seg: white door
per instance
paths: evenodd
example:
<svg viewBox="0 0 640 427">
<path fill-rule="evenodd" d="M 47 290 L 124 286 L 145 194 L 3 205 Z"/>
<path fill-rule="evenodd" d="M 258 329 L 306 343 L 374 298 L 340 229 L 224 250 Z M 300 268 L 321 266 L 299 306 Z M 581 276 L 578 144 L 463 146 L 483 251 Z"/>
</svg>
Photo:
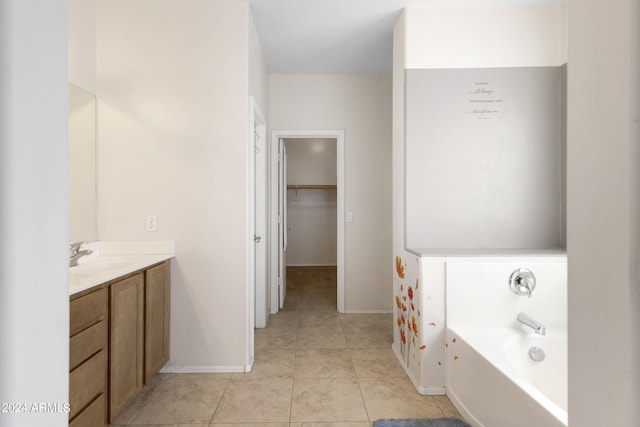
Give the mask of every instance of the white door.
<svg viewBox="0 0 640 427">
<path fill-rule="evenodd" d="M 281 310 L 284 306 L 286 295 L 286 261 L 287 239 L 287 218 L 286 214 L 287 202 L 287 175 L 286 166 L 287 162 L 286 153 L 286 148 L 283 139 L 279 139 L 279 184 L 278 188 L 279 202 L 278 210 L 279 226 L 279 255 L 278 259 L 279 263 L 279 275 L 278 279 L 279 297 L 279 307 Z"/>
<path fill-rule="evenodd" d="M 254 223 L 254 259 L 255 277 L 254 281 L 255 291 L 255 326 L 259 328 L 266 327 L 269 312 L 268 307 L 267 270 L 267 248 L 265 239 L 266 235 L 267 219 L 266 196 L 267 189 L 266 184 L 266 129 L 264 125 L 254 121 L 254 204 L 255 208 Z"/>
</svg>

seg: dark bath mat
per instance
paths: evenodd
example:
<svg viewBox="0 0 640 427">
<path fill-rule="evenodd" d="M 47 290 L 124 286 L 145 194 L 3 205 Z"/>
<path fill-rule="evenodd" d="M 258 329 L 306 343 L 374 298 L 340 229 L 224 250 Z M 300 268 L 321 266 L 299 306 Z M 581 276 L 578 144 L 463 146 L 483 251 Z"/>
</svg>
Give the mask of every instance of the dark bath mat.
<svg viewBox="0 0 640 427">
<path fill-rule="evenodd" d="M 379 420 L 374 422 L 374 427 L 472 427 L 467 423 L 459 418 L 451 417 L 446 418 L 432 419 L 414 419 L 392 420 Z"/>
</svg>

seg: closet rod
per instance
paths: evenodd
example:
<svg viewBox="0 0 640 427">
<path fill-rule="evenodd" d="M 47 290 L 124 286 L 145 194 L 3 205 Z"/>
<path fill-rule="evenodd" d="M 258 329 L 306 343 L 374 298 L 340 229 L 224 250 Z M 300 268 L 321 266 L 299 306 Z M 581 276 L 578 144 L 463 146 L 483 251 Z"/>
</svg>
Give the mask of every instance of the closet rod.
<svg viewBox="0 0 640 427">
<path fill-rule="evenodd" d="M 287 185 L 287 189 L 335 189 L 338 187 L 335 185 Z"/>
</svg>

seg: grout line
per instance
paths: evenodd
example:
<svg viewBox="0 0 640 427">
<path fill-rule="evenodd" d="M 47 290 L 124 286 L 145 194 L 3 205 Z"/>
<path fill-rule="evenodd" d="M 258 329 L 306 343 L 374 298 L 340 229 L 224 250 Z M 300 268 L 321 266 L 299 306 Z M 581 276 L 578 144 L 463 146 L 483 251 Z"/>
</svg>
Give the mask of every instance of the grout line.
<svg viewBox="0 0 640 427">
<path fill-rule="evenodd" d="M 339 315 L 340 324 L 342 331 L 343 336 L 345 337 L 346 347 L 349 355 L 349 359 L 354 372 L 355 378 L 363 405 L 367 418 L 367 419 L 370 424 L 372 423 L 362 389 L 360 381 L 360 377 L 357 372 L 354 362 L 353 363 L 352 349 L 347 341 L 345 330 L 345 327 Z"/>
<path fill-rule="evenodd" d="M 148 397 L 143 401 L 140 407 L 130 419 L 129 421 L 123 425 L 132 425 L 133 422 L 146 406 L 152 399 L 158 391 L 167 380 L 167 379 L 175 374 L 166 374 L 159 378 L 163 378 Z M 137 398 L 135 398 L 123 412 L 122 410 L 121 416 L 130 406 L 134 405 Z M 119 426 L 123 424 L 113 424 L 115 426 Z M 115 421 L 117 422 L 117 418 Z"/>
<path fill-rule="evenodd" d="M 215 409 L 212 414 L 208 424 L 212 426 L 213 420 L 220 407 L 220 404 L 222 401 L 229 385 L 231 383 L 231 379 L 232 375 L 229 375 L 229 376 L 222 392 L 219 399 L 218 400 Z"/>
<path fill-rule="evenodd" d="M 298 335 L 300 327 L 299 317 L 300 315 L 299 310 L 295 310 L 298 312 L 296 316 L 298 323 L 296 329 L 296 344 L 294 347 L 294 354 L 292 374 L 291 391 L 291 395 L 289 409 L 289 421 L 288 425 L 291 426 L 292 421 L 293 407 L 294 392 L 295 382 L 295 375 L 298 353 Z"/>
</svg>

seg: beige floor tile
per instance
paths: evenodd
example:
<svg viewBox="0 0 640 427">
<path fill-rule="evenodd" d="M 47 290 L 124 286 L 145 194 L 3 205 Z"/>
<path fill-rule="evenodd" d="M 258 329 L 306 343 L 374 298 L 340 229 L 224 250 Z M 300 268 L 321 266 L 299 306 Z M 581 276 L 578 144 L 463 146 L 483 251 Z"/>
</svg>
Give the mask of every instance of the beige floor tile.
<svg viewBox="0 0 640 427">
<path fill-rule="evenodd" d="M 119 416 L 112 425 L 126 425 L 130 423 L 140 411 L 148 402 L 152 396 L 166 379 L 169 378 L 170 374 L 158 374 L 147 384 L 143 388 L 133 401 Z"/>
<path fill-rule="evenodd" d="M 139 427 L 203 427 L 208 425 L 216 427 L 371 427 L 371 420 L 386 418 L 461 416 L 446 396 L 421 396 L 415 391 L 390 349 L 393 335 L 392 314 L 338 314 L 336 310 L 336 268 L 317 267 L 312 269 L 300 268 L 288 271 L 289 285 L 285 309 L 269 319 L 267 328 L 255 330 L 255 361 L 252 373 L 224 374 L 161 374 L 148 385 L 118 420 L 119 425 L 129 425 L 132 421 Z"/>
<path fill-rule="evenodd" d="M 423 396 L 417 393 L 413 386 L 407 378 L 360 378 L 359 382 L 370 420 L 397 418 L 419 418 L 440 417 L 444 416 L 443 412 L 431 396 Z"/>
<path fill-rule="evenodd" d="M 342 329 L 338 313 L 335 311 L 301 311 L 299 317 L 299 326 L 305 328 L 309 327 L 324 328 L 331 328 Z"/>
<path fill-rule="evenodd" d="M 287 293 L 285 303 L 282 311 L 293 311 L 298 310 L 299 305 L 302 299 L 302 289 L 295 289 L 293 290 L 288 290 Z"/>
<path fill-rule="evenodd" d="M 231 378 L 266 378 L 289 377 L 293 377 L 295 354 L 295 350 L 291 349 L 268 348 L 255 350 L 253 367 L 251 372 L 245 373 L 233 373 Z"/>
<path fill-rule="evenodd" d="M 404 371 L 392 350 L 388 349 L 351 349 L 350 352 L 354 368 L 358 377 L 406 377 Z"/>
<path fill-rule="evenodd" d="M 346 348 L 347 346 L 346 340 L 341 328 L 314 328 L 299 328 L 298 331 L 297 348 Z"/>
<path fill-rule="evenodd" d="M 308 295 L 303 294 L 303 296 L 297 304 L 297 310 L 306 310 L 335 311 L 337 310 L 337 296 L 332 293 L 325 292 L 325 295 L 318 296 L 318 295 Z"/>
<path fill-rule="evenodd" d="M 265 422 L 289 422 L 293 378 L 240 379 L 232 378 L 227 387 L 213 418 L 212 423 L 242 423 Z"/>
<path fill-rule="evenodd" d="M 371 427 L 373 423 L 367 422 L 305 422 L 301 423 L 291 423 L 289 427 Z"/>
<path fill-rule="evenodd" d="M 251 423 L 218 423 L 212 422 L 209 426 L 216 427 L 289 427 L 289 422 L 262 423 L 253 422 Z"/>
<path fill-rule="evenodd" d="M 299 323 L 300 312 L 296 311 L 281 311 L 275 314 L 270 315 L 267 323 L 267 329 L 294 329 L 298 327 Z"/>
<path fill-rule="evenodd" d="M 371 328 L 375 329 L 380 328 L 384 329 L 387 328 L 392 328 L 393 316 L 391 313 L 381 313 L 361 314 L 348 313 L 344 314 L 340 314 L 340 319 L 345 328 Z"/>
<path fill-rule="evenodd" d="M 349 348 L 356 349 L 372 349 L 376 348 L 381 349 L 390 349 L 393 341 L 393 330 L 390 328 L 344 328 L 344 334 Z"/>
<path fill-rule="evenodd" d="M 367 415 L 357 382 L 354 378 L 295 378 L 294 385 L 291 412 L 291 422 L 300 422 L 359 421 L 368 421 Z"/>
<path fill-rule="evenodd" d="M 296 280 L 300 282 L 304 286 L 308 286 L 308 283 L 321 278 L 323 273 L 323 268 L 319 266 L 313 266 L 315 267 L 308 266 L 310 267 L 287 267 L 287 280 L 289 285 L 289 280 Z"/>
<path fill-rule="evenodd" d="M 303 296 L 306 298 L 316 298 L 337 299 L 337 288 L 334 286 L 325 286 L 323 281 L 319 280 L 319 281 L 312 283 L 310 286 L 303 288 Z"/>
<path fill-rule="evenodd" d="M 210 424 L 201 424 L 203 423 L 193 424 L 190 423 L 186 424 L 183 423 L 179 424 L 137 424 L 136 427 L 209 427 Z"/>
<path fill-rule="evenodd" d="M 447 396 L 432 396 L 434 400 L 438 405 L 443 412 L 445 416 L 450 417 L 457 417 L 463 419 L 462 415 L 460 413 Z"/>
<path fill-rule="evenodd" d="M 215 374 L 175 374 L 166 379 L 151 398 L 134 419 L 132 424 L 186 424 L 209 423 L 213 414 L 229 380 L 228 376 L 222 377 Z"/>
<path fill-rule="evenodd" d="M 347 349 L 300 349 L 296 352 L 295 367 L 295 378 L 316 378 L 339 377 L 355 377 L 355 372 L 352 364 L 350 355 Z"/>
<path fill-rule="evenodd" d="M 310 287 L 321 288 L 330 288 L 334 290 L 334 293 L 337 289 L 336 282 L 336 273 L 329 273 L 323 272 L 320 278 L 309 283 L 306 288 L 312 288 Z"/>
<path fill-rule="evenodd" d="M 269 348 L 294 349 L 296 346 L 297 334 L 298 330 L 295 328 L 284 328 L 276 329 L 267 328 L 263 329 L 255 329 L 254 334 L 254 346 L 256 350 L 260 349 Z"/>
</svg>

